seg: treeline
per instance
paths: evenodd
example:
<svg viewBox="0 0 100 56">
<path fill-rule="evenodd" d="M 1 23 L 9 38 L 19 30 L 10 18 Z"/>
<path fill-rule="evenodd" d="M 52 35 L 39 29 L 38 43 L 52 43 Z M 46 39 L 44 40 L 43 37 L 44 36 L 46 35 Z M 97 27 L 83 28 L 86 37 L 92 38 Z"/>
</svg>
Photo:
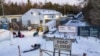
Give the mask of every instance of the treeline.
<svg viewBox="0 0 100 56">
<path fill-rule="evenodd" d="M 11 2 L 7 3 L 4 3 L 4 14 L 6 15 L 10 15 L 23 14 L 28 11 L 28 10 L 32 8 L 39 9 L 51 9 L 56 10 L 62 13 L 63 14 L 74 13 L 75 14 L 79 12 L 81 7 L 79 6 L 72 5 L 74 6 L 66 4 L 62 5 L 60 5 L 56 3 L 48 2 L 44 4 L 42 2 L 38 3 L 34 3 L 34 4 L 29 0 L 26 2 L 28 3 L 23 3 L 23 2 L 19 4 L 17 2 L 15 3 Z M 2 7 L 0 4 L 0 15 L 2 15 Z"/>
<path fill-rule="evenodd" d="M 88 24 L 95 26 L 100 26 L 100 0 L 95 0 L 97 1 L 93 0 L 88 0 L 88 2 L 87 6 L 84 7 L 83 12 L 84 18 Z"/>
</svg>

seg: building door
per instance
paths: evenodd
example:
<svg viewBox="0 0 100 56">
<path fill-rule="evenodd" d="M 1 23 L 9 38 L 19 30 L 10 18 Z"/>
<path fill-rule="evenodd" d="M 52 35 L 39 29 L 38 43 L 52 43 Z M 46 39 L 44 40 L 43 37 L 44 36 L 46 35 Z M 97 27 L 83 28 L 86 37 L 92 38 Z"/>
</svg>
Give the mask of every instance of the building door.
<svg viewBox="0 0 100 56">
<path fill-rule="evenodd" d="M 28 26 L 31 26 L 31 22 L 32 21 L 28 20 Z"/>
</svg>

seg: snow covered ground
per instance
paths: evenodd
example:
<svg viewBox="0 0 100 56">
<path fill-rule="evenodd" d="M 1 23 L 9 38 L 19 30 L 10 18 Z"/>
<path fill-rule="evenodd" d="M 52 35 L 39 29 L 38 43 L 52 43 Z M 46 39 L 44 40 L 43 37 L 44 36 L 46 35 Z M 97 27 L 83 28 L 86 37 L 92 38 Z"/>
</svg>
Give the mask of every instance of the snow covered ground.
<svg viewBox="0 0 100 56">
<path fill-rule="evenodd" d="M 8 40 L 7 40 L 0 42 L 0 56 L 19 56 L 18 53 L 18 44 L 20 46 L 21 54 L 21 56 L 40 56 L 39 48 L 38 50 L 37 50 L 25 53 L 22 52 L 26 50 L 32 49 L 31 45 L 35 45 L 33 44 L 37 43 L 41 44 L 41 48 L 44 49 L 48 50 L 53 51 L 53 42 L 51 41 L 45 41 L 43 38 L 39 36 L 33 37 L 33 33 L 35 32 L 32 31 L 25 31 L 21 32 L 25 35 L 25 38 L 14 38 L 13 42 L 14 40 L 13 45 L 10 45 L 10 41 Z M 82 56 L 83 53 L 87 53 L 87 56 L 99 56 L 100 54 L 100 40 L 96 39 L 97 38 L 89 37 L 88 39 L 85 37 L 76 37 L 76 38 L 78 42 L 79 43 L 74 42 L 76 43 L 72 43 L 72 54 L 78 56 Z M 48 55 L 43 52 L 43 56 L 50 56 Z M 60 55 L 63 56 L 67 56 L 65 55 Z M 51 53 L 50 53 L 51 55 L 53 54 Z M 56 56 L 58 56 L 57 53 Z M 56 35 L 57 37 L 57 34 Z M 59 37 L 59 34 L 58 35 Z"/>
<path fill-rule="evenodd" d="M 10 31 L 2 29 L 0 29 L 0 42 L 6 40 L 12 40 L 13 36 Z"/>
</svg>

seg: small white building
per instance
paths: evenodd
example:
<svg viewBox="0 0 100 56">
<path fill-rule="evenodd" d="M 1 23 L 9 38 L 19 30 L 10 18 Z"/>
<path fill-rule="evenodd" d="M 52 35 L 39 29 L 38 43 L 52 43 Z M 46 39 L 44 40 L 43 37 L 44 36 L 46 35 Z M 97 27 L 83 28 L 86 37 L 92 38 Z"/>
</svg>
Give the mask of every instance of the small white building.
<svg viewBox="0 0 100 56">
<path fill-rule="evenodd" d="M 10 23 L 14 22 L 18 22 L 21 21 L 21 16 L 23 15 L 5 15 L 5 19 L 3 16 L 0 16 L 0 21 L 4 22 L 9 21 Z"/>
<path fill-rule="evenodd" d="M 37 25 L 38 27 L 41 23 L 41 25 L 45 25 L 45 23 L 53 19 L 61 19 L 59 18 L 63 15 L 61 13 L 55 10 L 41 9 L 30 9 L 29 11 L 25 13 L 22 17 L 22 24 L 27 27 L 28 25 L 29 27 L 29 23 L 30 24 L 36 27 Z"/>
</svg>

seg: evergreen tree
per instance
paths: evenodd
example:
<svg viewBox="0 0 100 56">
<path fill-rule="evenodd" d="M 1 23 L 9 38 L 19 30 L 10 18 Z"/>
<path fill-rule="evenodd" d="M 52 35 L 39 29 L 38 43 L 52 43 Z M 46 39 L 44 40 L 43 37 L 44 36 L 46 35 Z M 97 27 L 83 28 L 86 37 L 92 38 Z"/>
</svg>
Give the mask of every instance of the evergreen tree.
<svg viewBox="0 0 100 56">
<path fill-rule="evenodd" d="M 67 3 L 64 5 L 60 5 L 56 3 L 53 4 L 52 2 L 48 2 L 44 4 L 41 2 L 38 4 L 37 3 L 31 4 L 33 3 L 29 0 L 27 0 L 27 3 L 23 3 L 17 4 L 17 2 L 13 3 L 14 2 L 9 1 L 9 3 L 4 3 L 4 7 L 5 9 L 4 10 L 6 15 L 20 14 L 23 14 L 29 10 L 29 9 L 33 8 L 37 8 L 40 9 L 38 8 L 45 9 L 51 9 L 56 10 L 62 13 L 63 14 L 72 13 L 76 13 L 80 10 L 76 8 L 78 7 L 76 6 L 68 5 Z M 2 8 L 0 5 L 0 15 L 2 15 Z M 0 0 L 0 4 L 1 2 L 1 0 Z M 4 1 L 5 0 L 3 0 L 3 1 Z"/>
<path fill-rule="evenodd" d="M 0 15 L 3 15 L 4 4 L 5 0 L 0 0 Z"/>
</svg>

